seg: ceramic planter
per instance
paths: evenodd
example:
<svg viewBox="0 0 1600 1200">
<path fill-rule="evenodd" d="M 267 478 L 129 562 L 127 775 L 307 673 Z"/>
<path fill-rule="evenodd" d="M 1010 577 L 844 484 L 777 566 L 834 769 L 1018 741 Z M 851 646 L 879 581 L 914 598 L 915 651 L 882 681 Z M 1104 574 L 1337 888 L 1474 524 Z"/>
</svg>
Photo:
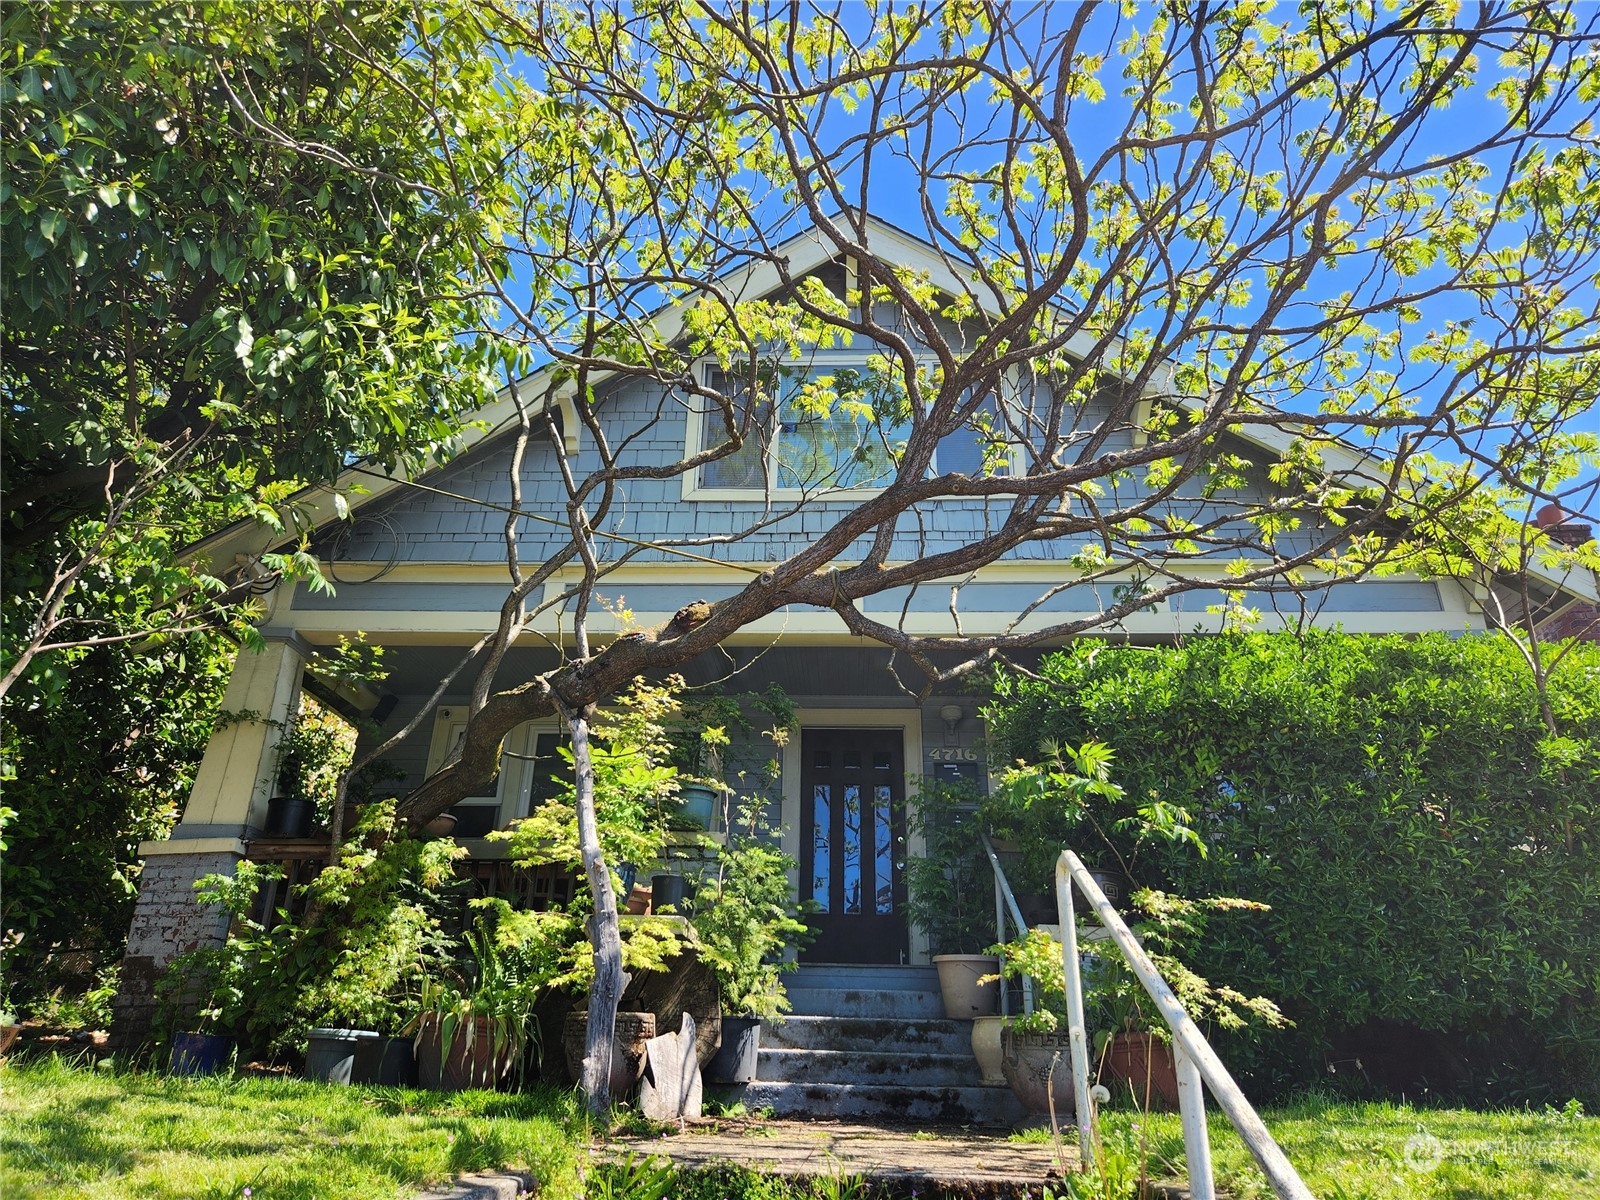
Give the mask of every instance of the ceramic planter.
<svg viewBox="0 0 1600 1200">
<path fill-rule="evenodd" d="M 183 1031 L 173 1036 L 169 1070 L 171 1074 L 186 1076 L 205 1076 L 215 1074 L 224 1068 L 233 1050 L 234 1039 L 227 1036 Z"/>
<path fill-rule="evenodd" d="M 305 1078 L 312 1080 L 346 1086 L 353 1081 L 353 1068 L 363 1043 L 380 1043 L 383 1039 L 377 1032 L 371 1031 L 327 1028 L 314 1028 L 309 1031 L 305 1065 Z"/>
<path fill-rule="evenodd" d="M 708 830 L 712 828 L 715 813 L 716 791 L 710 787 L 702 784 L 683 784 L 680 789 L 680 797 L 682 805 L 680 812 L 685 819 L 699 828 Z"/>
<path fill-rule="evenodd" d="M 1002 1037 L 1005 1018 L 997 1015 L 975 1017 L 972 1023 L 971 1044 L 974 1056 L 980 1067 L 982 1084 L 986 1086 L 1004 1085 L 1007 1081 L 1002 1071 L 1003 1052 Z"/>
<path fill-rule="evenodd" d="M 704 1077 L 707 1082 L 721 1084 L 746 1084 L 755 1080 L 757 1071 L 761 1025 L 760 1017 L 726 1016 L 721 1017 L 721 1044 L 705 1068 Z"/>
<path fill-rule="evenodd" d="M 1105 1053 L 1104 1070 L 1129 1087 L 1138 1103 L 1144 1106 L 1148 1089 L 1150 1108 L 1178 1108 L 1178 1084 L 1172 1047 L 1149 1032 L 1123 1032 L 1113 1036 Z"/>
<path fill-rule="evenodd" d="M 999 971 L 996 957 L 983 955 L 935 955 L 932 960 L 938 971 L 945 1014 L 948 1019 L 967 1020 L 994 1014 L 998 1009 L 998 985 L 993 981 L 983 984 L 977 982 L 982 976 L 995 974 Z"/>
<path fill-rule="evenodd" d="M 1047 1032 L 1024 1032 L 1007 1027 L 1002 1034 L 1002 1074 L 1018 1099 L 1031 1114 L 1049 1115 L 1052 1094 L 1058 1119 L 1074 1112 L 1070 1042 L 1065 1028 Z"/>
<path fill-rule="evenodd" d="M 621 1100 L 637 1085 L 644 1073 L 646 1041 L 656 1035 L 655 1013 L 618 1011 L 613 1031 L 612 1064 L 610 1079 L 610 1090 L 613 1101 Z M 574 1083 L 581 1084 L 584 1053 L 586 1047 L 588 1010 L 575 1010 L 568 1013 L 563 1026 L 563 1045 L 569 1073 Z"/>
</svg>

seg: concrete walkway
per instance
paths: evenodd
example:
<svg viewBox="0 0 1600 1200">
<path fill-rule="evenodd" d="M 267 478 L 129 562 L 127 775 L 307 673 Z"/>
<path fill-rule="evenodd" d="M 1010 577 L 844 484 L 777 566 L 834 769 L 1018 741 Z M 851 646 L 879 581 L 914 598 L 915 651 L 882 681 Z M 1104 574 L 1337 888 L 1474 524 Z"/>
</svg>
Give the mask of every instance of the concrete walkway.
<svg viewBox="0 0 1600 1200">
<path fill-rule="evenodd" d="M 680 1168 L 699 1169 L 727 1163 L 769 1174 L 794 1177 L 860 1176 L 899 1195 L 982 1197 L 1039 1195 L 1046 1184 L 1059 1179 L 1061 1167 L 1052 1144 L 1010 1141 L 1005 1133 L 961 1128 L 888 1128 L 849 1123 L 719 1118 L 688 1122 L 683 1132 L 666 1135 L 623 1135 L 610 1137 L 599 1154 L 614 1161 L 629 1155 L 667 1157 Z M 1068 1171 L 1076 1168 L 1076 1137 L 1069 1127 L 1064 1140 Z"/>
</svg>

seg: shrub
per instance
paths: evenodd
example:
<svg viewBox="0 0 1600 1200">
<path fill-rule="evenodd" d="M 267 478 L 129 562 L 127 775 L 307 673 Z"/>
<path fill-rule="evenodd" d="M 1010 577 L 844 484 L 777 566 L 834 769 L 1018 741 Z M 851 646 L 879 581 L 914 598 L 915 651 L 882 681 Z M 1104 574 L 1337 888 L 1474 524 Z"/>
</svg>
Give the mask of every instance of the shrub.
<svg viewBox="0 0 1600 1200">
<path fill-rule="evenodd" d="M 1000 674 L 988 717 L 992 762 L 1042 759 L 1052 744 L 1107 743 L 1116 750 L 1116 780 L 1138 803 L 1166 802 L 1186 811 L 1210 853 L 1159 844 L 1141 847 L 1141 883 L 1181 895 L 1237 895 L 1267 903 L 1272 911 L 1213 926 L 1184 956 L 1193 968 L 1277 999 L 1298 1028 L 1260 1043 L 1224 1035 L 1223 1051 L 1242 1074 L 1281 1088 L 1316 1074 L 1365 1086 L 1444 1091 L 1505 1100 L 1600 1099 L 1600 648 L 1582 647 L 1556 667 L 1548 684 L 1555 731 L 1545 725 L 1533 679 L 1510 643 L 1490 637 L 1368 638 L 1322 632 L 1299 640 L 1287 635 L 1231 635 L 1163 649 L 1083 644 L 1046 659 L 1035 676 Z M 1083 836 L 1063 814 L 1061 843 Z"/>
</svg>

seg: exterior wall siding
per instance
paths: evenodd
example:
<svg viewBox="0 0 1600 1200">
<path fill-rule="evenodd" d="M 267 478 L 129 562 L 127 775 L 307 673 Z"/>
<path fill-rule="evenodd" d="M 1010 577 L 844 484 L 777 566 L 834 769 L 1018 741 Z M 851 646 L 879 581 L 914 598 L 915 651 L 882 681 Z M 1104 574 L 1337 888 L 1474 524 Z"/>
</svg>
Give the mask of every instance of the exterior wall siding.
<svg viewBox="0 0 1600 1200">
<path fill-rule="evenodd" d="M 437 472 L 427 483 L 447 495 L 402 488 L 396 500 L 362 515 L 354 529 L 325 537 L 317 548 L 324 557 L 362 563 L 478 563 L 502 561 L 511 445 L 503 441 Z M 616 500 L 599 529 L 629 541 L 615 543 L 619 552 L 635 543 L 729 536 L 762 511 L 757 502 L 708 498 L 685 501 L 680 478 L 629 481 L 619 484 Z M 669 465 L 681 459 L 687 440 L 686 413 L 657 387 L 630 382 L 603 399 L 599 412 L 613 446 L 627 441 L 629 459 L 647 465 Z M 892 556 L 906 561 L 953 548 L 1000 525 L 1009 502 L 943 500 L 900 515 Z M 536 440 L 525 455 L 522 484 L 526 508 L 551 520 L 524 519 L 518 546 L 524 561 L 542 560 L 564 542 L 564 492 L 549 448 Z M 741 541 L 714 546 L 712 555 L 730 562 L 774 562 L 832 527 L 854 502 L 818 502 Z M 1084 539 L 1076 537 L 1057 542 L 1033 544 L 1007 554 L 1008 561 L 1060 561 L 1078 551 Z M 1195 515 L 1204 510 L 1199 481 L 1190 481 L 1173 507 Z M 1141 493 L 1137 473 L 1111 486 L 1112 499 L 1128 499 Z M 597 464 L 585 434 L 573 466 L 580 475 Z M 638 562 L 683 561 L 653 547 L 638 553 Z M 1261 482 L 1247 490 L 1254 497 L 1266 496 L 1268 488 Z M 868 543 L 863 538 L 850 553 L 864 553 Z"/>
</svg>

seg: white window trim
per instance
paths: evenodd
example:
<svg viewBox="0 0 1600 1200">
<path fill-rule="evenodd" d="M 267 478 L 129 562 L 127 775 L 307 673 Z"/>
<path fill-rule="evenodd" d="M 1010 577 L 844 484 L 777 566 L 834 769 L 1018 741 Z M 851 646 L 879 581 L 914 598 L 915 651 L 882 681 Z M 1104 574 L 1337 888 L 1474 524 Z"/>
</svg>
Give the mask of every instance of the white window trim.
<svg viewBox="0 0 1600 1200">
<path fill-rule="evenodd" d="M 808 488 L 776 485 L 766 488 L 707 487 L 700 484 L 701 467 L 681 474 L 681 498 L 686 501 L 764 502 L 769 499 L 792 501 L 808 498 L 823 501 L 857 501 L 871 499 L 883 491 L 885 485 L 862 486 L 843 488 Z M 704 450 L 703 426 L 709 414 L 692 404 L 685 409 L 686 425 L 685 458 L 692 457 Z M 864 360 L 861 355 L 848 350 L 815 351 L 808 359 L 813 366 L 845 368 L 859 367 Z M 1007 477 L 1016 477 L 1024 474 L 1023 447 L 1013 442 L 1008 448 Z M 716 360 L 708 358 L 695 362 L 693 369 L 699 377 Z M 771 479 L 776 473 L 775 454 L 768 448 L 768 474 Z"/>
<path fill-rule="evenodd" d="M 495 793 L 465 797 L 457 803 L 462 806 L 483 807 L 494 806 L 497 810 L 495 828 L 504 828 L 510 822 L 527 816 L 535 763 L 532 757 L 540 734 L 559 731 L 559 723 L 547 719 L 522 723 L 507 734 L 502 744 L 504 752 Z M 444 765 L 462 735 L 468 719 L 466 706 L 443 706 L 436 712 L 427 761 L 427 769 L 430 776 Z"/>
</svg>

